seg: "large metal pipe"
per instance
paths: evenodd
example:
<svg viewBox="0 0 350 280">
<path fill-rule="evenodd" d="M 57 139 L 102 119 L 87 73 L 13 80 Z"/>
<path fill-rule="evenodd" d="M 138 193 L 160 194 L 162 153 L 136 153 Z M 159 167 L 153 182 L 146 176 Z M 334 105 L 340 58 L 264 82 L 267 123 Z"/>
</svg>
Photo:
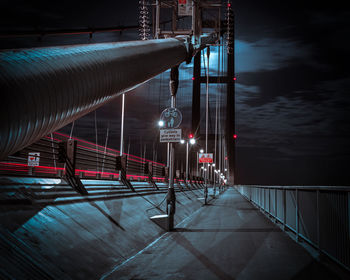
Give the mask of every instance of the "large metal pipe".
<svg viewBox="0 0 350 280">
<path fill-rule="evenodd" d="M 116 43 L 109 43 L 15 50 L 11 50 L 0 52 L 0 88 L 1 92 L 0 113 L 0 160 L 34 142 L 51 132 L 57 130 L 78 118 L 96 109 L 120 94 L 172 67 L 186 60 L 190 57 L 188 46 L 183 39 L 164 39 L 160 40 L 139 41 Z"/>
</svg>

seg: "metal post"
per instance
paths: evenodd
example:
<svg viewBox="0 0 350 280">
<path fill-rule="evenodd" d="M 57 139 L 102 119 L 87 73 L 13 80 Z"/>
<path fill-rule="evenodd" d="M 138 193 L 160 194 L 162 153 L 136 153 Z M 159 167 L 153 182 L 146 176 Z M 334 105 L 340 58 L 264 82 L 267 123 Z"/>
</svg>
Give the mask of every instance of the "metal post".
<svg viewBox="0 0 350 280">
<path fill-rule="evenodd" d="M 209 112 L 209 61 L 210 51 L 210 47 L 207 47 L 207 74 L 206 81 L 207 79 L 206 86 L 206 134 L 205 143 L 206 147 L 205 150 L 207 154 L 208 152 L 208 130 Z"/>
<path fill-rule="evenodd" d="M 186 178 L 186 184 L 188 180 L 189 168 L 189 141 L 186 141 L 186 176 L 185 180 Z"/>
<path fill-rule="evenodd" d="M 206 91 L 206 127 L 205 150 L 207 154 L 208 152 L 208 127 L 209 107 L 209 61 L 210 51 L 210 47 L 207 47 L 207 64 Z M 204 193 L 205 199 L 205 204 L 207 204 L 208 192 L 208 187 L 209 163 L 207 163 L 207 170 L 205 173 L 205 189 Z"/>
<path fill-rule="evenodd" d="M 286 228 L 286 191 L 287 190 L 283 189 L 283 229 L 285 232 Z"/>
<path fill-rule="evenodd" d="M 296 193 L 295 191 L 296 195 L 296 241 L 299 241 L 299 210 L 298 203 L 299 205 L 298 200 L 298 190 L 296 187 Z"/>
<path fill-rule="evenodd" d="M 174 8 L 172 10 L 172 30 L 173 32 L 177 30 L 177 5 L 174 5 Z"/>
<path fill-rule="evenodd" d="M 195 45 L 197 42 L 197 37 L 196 16 L 197 15 L 196 8 L 196 1 L 194 0 L 192 0 L 192 33 L 193 31 L 192 43 Z"/>
<path fill-rule="evenodd" d="M 158 0 L 156 0 L 156 21 L 155 34 L 155 38 L 158 39 L 159 39 L 160 27 L 159 28 L 160 16 L 160 4 Z"/>
<path fill-rule="evenodd" d="M 120 141 L 120 154 L 122 157 L 124 150 L 124 120 L 125 104 L 125 93 L 123 93 L 122 98 L 122 117 L 121 124 Z"/>
<path fill-rule="evenodd" d="M 268 190 L 268 212 L 270 217 L 272 217 L 271 213 L 272 213 L 271 197 L 271 191 L 270 187 L 266 190 Z"/>
<path fill-rule="evenodd" d="M 169 159 L 170 149 L 170 145 L 169 144 L 171 143 L 167 143 L 167 167 L 169 167 Z"/>
<path fill-rule="evenodd" d="M 124 155 L 123 154 L 123 146 L 124 146 L 123 144 L 124 140 L 123 142 L 124 134 L 124 123 L 125 101 L 125 94 L 122 94 L 122 108 L 121 125 L 121 132 L 120 149 L 120 156 Z M 119 173 L 119 180 L 121 177 L 121 170 Z"/>
<path fill-rule="evenodd" d="M 277 190 L 279 189 L 275 189 L 275 219 L 276 223 L 278 219 L 277 204 Z"/>
<path fill-rule="evenodd" d="M 176 208 L 176 198 L 174 188 L 174 166 L 175 158 L 174 147 L 174 143 L 170 143 L 169 148 L 170 148 L 169 161 L 169 182 L 167 198 L 167 209 L 166 209 L 168 216 L 168 227 L 171 231 L 174 227 L 174 216 Z M 176 107 L 176 95 L 178 87 L 179 79 L 179 75 L 178 66 L 171 68 L 169 87 L 170 87 L 171 99 L 171 107 L 174 108 Z"/>
<path fill-rule="evenodd" d="M 318 258 L 322 257 L 321 256 L 321 248 L 320 231 L 320 196 L 320 192 L 318 189 L 316 192 L 316 208 L 317 214 L 316 212 L 317 217 L 317 221 L 316 219 L 317 225 L 317 242 Z"/>
</svg>

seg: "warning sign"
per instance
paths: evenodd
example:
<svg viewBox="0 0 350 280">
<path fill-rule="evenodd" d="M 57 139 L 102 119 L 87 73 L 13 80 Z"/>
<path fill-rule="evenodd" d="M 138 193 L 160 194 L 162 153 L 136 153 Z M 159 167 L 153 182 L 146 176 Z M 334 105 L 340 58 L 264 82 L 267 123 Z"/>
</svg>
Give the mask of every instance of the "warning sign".
<svg viewBox="0 0 350 280">
<path fill-rule="evenodd" d="M 178 15 L 181 16 L 191 16 L 192 14 L 192 1 L 190 0 L 179 0 L 178 3 Z"/>
<path fill-rule="evenodd" d="M 28 155 L 28 161 L 27 165 L 30 166 L 39 166 L 40 158 L 40 153 L 38 152 L 29 152 Z"/>
<path fill-rule="evenodd" d="M 213 163 L 213 153 L 199 153 L 198 162 L 201 163 Z"/>
<path fill-rule="evenodd" d="M 160 142 L 180 142 L 181 138 L 181 129 L 161 129 L 160 132 Z"/>
</svg>

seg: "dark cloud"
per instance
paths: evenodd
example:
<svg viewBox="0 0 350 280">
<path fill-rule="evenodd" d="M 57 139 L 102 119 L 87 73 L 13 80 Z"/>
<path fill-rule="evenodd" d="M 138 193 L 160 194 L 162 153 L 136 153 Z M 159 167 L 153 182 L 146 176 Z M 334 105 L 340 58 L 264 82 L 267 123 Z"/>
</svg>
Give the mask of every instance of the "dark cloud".
<svg viewBox="0 0 350 280">
<path fill-rule="evenodd" d="M 256 98 L 249 100 L 249 104 L 252 106 L 257 106 L 267 102 L 270 102 L 278 96 L 286 96 L 291 97 L 295 96 L 303 98 L 306 100 L 318 102 L 321 97 L 313 90 L 320 82 L 328 79 L 331 72 L 318 69 L 311 65 L 296 60 L 292 62 L 285 62 L 286 65 L 278 69 L 252 72 L 240 74 L 239 83 L 249 86 L 255 86 L 259 88 L 259 95 L 255 95 Z"/>
<path fill-rule="evenodd" d="M 326 185 L 330 186 L 341 185 L 348 185 L 349 177 L 346 168 L 346 164 L 348 157 L 338 158 L 326 156 L 305 156 L 299 157 L 294 155 L 291 157 L 287 157 L 283 154 L 271 148 L 249 148 L 237 147 L 237 159 L 240 164 L 237 167 L 237 181 L 246 184 L 285 185 Z"/>
</svg>

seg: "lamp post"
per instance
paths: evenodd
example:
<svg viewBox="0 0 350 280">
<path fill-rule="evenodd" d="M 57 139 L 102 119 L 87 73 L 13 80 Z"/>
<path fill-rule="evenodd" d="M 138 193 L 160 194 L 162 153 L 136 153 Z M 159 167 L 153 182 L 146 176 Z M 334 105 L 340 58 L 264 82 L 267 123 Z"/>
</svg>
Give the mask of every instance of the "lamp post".
<svg viewBox="0 0 350 280">
<path fill-rule="evenodd" d="M 189 144 L 194 145 L 196 142 L 194 138 L 190 138 L 187 140 L 182 139 L 180 142 L 182 144 L 184 144 L 186 141 L 186 169 L 185 180 L 186 184 L 188 182 L 189 168 Z"/>
<path fill-rule="evenodd" d="M 215 163 L 212 163 L 211 166 L 212 167 L 211 170 L 211 178 L 214 185 L 214 190 L 215 188 L 215 176 L 214 171 Z"/>
<path fill-rule="evenodd" d="M 211 174 L 212 166 L 209 162 L 208 164 L 208 172 L 209 174 L 208 175 L 209 183 L 211 183 L 212 178 Z"/>
<path fill-rule="evenodd" d="M 200 172 L 199 171 L 199 155 L 197 151 L 197 176 L 201 176 Z M 204 150 L 202 149 L 200 149 L 199 153 L 204 153 Z M 203 169 L 202 167 L 201 169 Z"/>
<path fill-rule="evenodd" d="M 120 148 L 120 154 L 118 155 L 122 156 L 124 152 L 124 144 L 123 146 L 124 140 L 124 126 L 125 104 L 125 93 L 123 93 L 122 96 L 122 108 L 121 125 L 121 131 Z M 119 171 L 119 182 L 121 179 L 121 171 Z"/>
<path fill-rule="evenodd" d="M 167 152 L 166 156 L 167 162 L 166 167 L 169 168 L 169 154 L 170 146 L 168 142 L 167 145 Z M 165 123 L 163 120 L 159 120 L 158 123 L 158 125 L 160 128 L 164 127 Z"/>
</svg>

